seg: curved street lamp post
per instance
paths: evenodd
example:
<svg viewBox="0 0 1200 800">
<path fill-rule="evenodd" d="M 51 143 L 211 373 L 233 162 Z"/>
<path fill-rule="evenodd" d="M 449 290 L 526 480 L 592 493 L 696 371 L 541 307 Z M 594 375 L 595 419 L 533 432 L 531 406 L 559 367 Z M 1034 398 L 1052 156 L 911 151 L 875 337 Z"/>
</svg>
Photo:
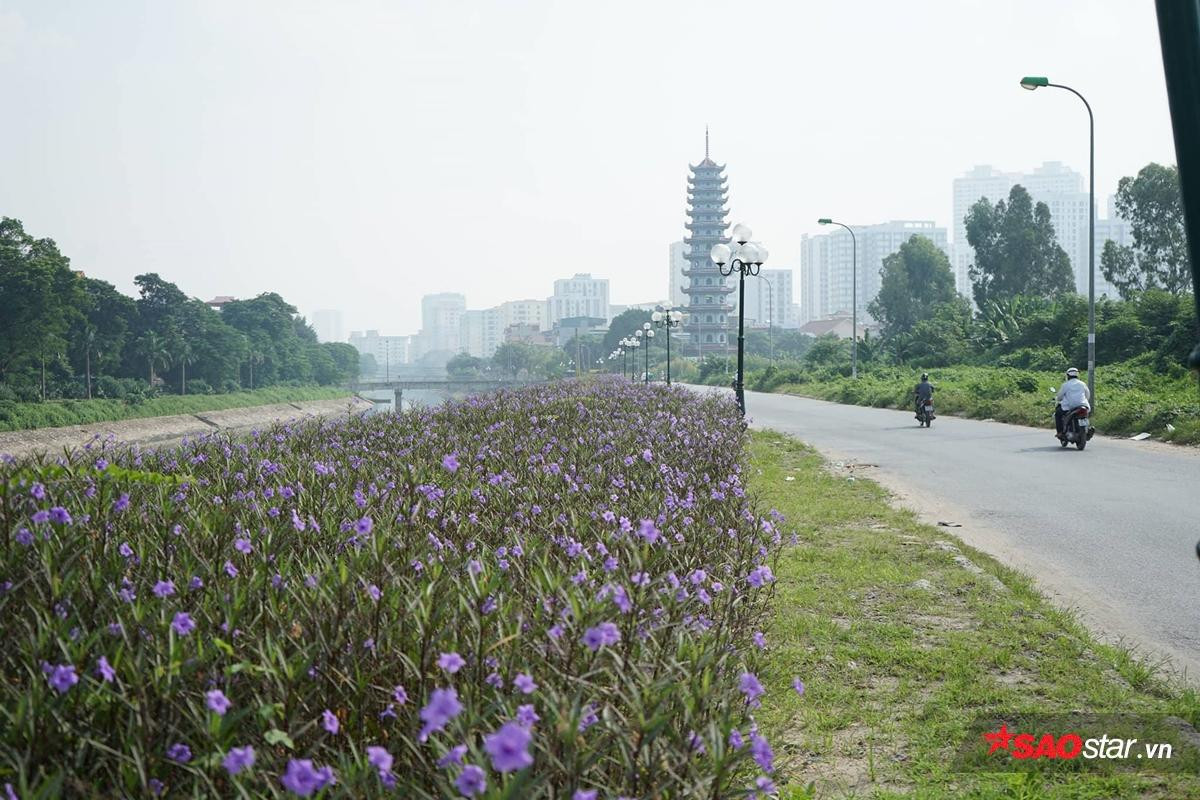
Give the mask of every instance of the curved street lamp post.
<svg viewBox="0 0 1200 800">
<path fill-rule="evenodd" d="M 849 232 L 852 238 L 852 360 L 852 378 L 857 379 L 857 270 L 856 237 L 850 226 L 835 221 L 829 218 L 821 218 L 817 222 L 822 225 L 827 225 L 831 224 L 840 226 Z"/>
<path fill-rule="evenodd" d="M 744 279 L 746 275 L 757 276 L 768 255 L 767 250 L 761 244 L 751 241 L 752 230 L 744 224 L 737 224 L 732 231 L 732 237 L 737 246 L 733 248 L 723 243 L 715 244 L 710 252 L 710 258 L 717 265 L 722 276 L 727 277 L 737 271 L 739 275 L 737 375 L 734 386 L 738 406 L 743 416 L 745 412 L 744 381 Z"/>
<path fill-rule="evenodd" d="M 649 358 L 651 341 L 654 337 L 655 333 L 651 326 L 650 322 L 644 322 L 642 330 L 638 331 L 638 336 L 645 336 L 645 362 L 644 383 L 648 384 L 649 380 L 648 362 Z"/>
<path fill-rule="evenodd" d="M 670 354 L 671 328 L 680 326 L 687 316 L 684 312 L 668 309 L 664 311 L 658 310 L 652 313 L 652 320 L 657 327 L 666 328 L 664 332 L 666 347 L 666 382 L 669 387 L 671 383 L 670 364 L 671 359 Z"/>
<path fill-rule="evenodd" d="M 1081 100 L 1088 112 L 1089 120 L 1089 252 L 1088 287 L 1088 387 L 1091 404 L 1095 408 L 1096 402 L 1094 383 L 1095 379 L 1095 232 L 1094 226 L 1096 213 L 1094 167 L 1094 117 L 1090 105 L 1081 93 L 1066 85 L 1051 83 L 1045 76 L 1026 76 L 1019 82 L 1022 88 L 1032 91 L 1042 87 L 1060 88 L 1069 91 Z"/>
</svg>

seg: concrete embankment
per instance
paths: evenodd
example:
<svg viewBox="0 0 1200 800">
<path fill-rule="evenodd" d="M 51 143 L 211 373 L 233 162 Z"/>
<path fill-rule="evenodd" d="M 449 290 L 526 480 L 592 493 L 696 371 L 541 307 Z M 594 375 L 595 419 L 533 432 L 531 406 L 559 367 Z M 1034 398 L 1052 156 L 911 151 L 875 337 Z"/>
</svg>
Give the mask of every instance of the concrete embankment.
<svg viewBox="0 0 1200 800">
<path fill-rule="evenodd" d="M 186 438 L 221 431 L 235 433 L 244 432 L 291 420 L 338 416 L 368 411 L 373 404 L 358 397 L 348 397 L 339 399 L 276 404 L 185 414 L 22 431 L 0 432 L 0 453 L 19 456 L 42 452 L 60 452 L 65 448 L 79 447 L 99 437 L 104 440 L 110 436 L 121 442 L 143 445 L 174 444 Z"/>
</svg>

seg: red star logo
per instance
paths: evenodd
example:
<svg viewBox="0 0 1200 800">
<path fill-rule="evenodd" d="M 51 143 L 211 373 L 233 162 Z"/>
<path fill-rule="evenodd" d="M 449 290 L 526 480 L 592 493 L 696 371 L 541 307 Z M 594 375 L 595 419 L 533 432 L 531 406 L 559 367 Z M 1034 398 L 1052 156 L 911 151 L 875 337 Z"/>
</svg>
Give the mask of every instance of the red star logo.
<svg viewBox="0 0 1200 800">
<path fill-rule="evenodd" d="M 1008 750 L 1012 735 L 1007 729 L 1006 724 L 1002 724 L 1001 728 L 997 731 L 992 733 L 984 733 L 983 738 L 991 744 L 988 754 L 992 753 L 999 749 Z"/>
</svg>

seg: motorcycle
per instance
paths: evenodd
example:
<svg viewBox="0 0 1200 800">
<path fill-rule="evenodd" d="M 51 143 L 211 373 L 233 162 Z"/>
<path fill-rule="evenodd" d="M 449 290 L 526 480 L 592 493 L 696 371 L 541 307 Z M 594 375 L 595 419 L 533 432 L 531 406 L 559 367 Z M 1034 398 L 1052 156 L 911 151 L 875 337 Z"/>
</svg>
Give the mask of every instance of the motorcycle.
<svg viewBox="0 0 1200 800">
<path fill-rule="evenodd" d="M 919 426 L 930 427 L 932 422 L 935 417 L 933 402 L 931 398 L 923 402 L 917 397 L 917 418 Z"/>
<path fill-rule="evenodd" d="M 1072 442 L 1081 451 L 1085 449 L 1087 442 L 1091 439 L 1095 432 L 1090 419 L 1090 409 L 1084 405 L 1071 410 L 1064 415 L 1063 422 L 1063 429 L 1061 433 L 1056 434 L 1062 448 L 1067 448 Z"/>
</svg>

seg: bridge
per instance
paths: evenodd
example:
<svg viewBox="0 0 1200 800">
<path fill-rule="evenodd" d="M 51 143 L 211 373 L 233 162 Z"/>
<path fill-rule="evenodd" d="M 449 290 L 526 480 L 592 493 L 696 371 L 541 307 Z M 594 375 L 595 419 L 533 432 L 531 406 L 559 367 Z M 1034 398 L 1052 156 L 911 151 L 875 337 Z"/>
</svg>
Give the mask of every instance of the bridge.
<svg viewBox="0 0 1200 800">
<path fill-rule="evenodd" d="M 404 391 L 432 391 L 448 396 L 470 394 L 474 394 L 506 388 L 516 388 L 544 383 L 545 379 L 538 379 L 426 378 L 406 378 L 389 380 L 366 380 L 351 382 L 350 389 L 356 393 L 367 391 L 392 391 L 394 395 L 394 409 L 400 409 Z"/>
</svg>

